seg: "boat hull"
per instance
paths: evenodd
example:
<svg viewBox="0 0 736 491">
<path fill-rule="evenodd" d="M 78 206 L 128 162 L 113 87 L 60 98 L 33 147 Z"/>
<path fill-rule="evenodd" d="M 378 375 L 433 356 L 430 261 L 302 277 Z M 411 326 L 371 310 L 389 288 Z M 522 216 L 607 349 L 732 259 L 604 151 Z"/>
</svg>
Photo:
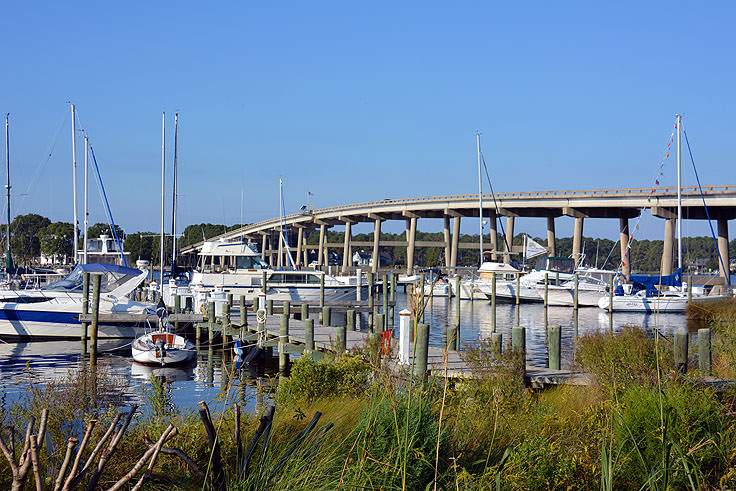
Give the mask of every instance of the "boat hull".
<svg viewBox="0 0 736 491">
<path fill-rule="evenodd" d="M 686 311 L 688 304 L 688 300 L 687 295 L 648 297 L 630 295 L 628 296 L 614 296 L 611 306 L 611 310 L 615 312 L 681 313 Z M 692 298 L 692 302 L 699 305 L 711 303 L 730 298 L 730 296 L 720 295 L 712 295 L 710 296 L 700 296 Z M 598 306 L 603 309 L 609 310 L 609 296 L 600 297 Z"/>
<path fill-rule="evenodd" d="M 131 350 L 132 356 L 135 362 L 146 365 L 167 366 L 182 364 L 190 362 L 196 358 L 196 348 L 194 344 L 182 337 L 169 332 L 152 332 L 135 339 L 131 346 Z M 157 337 L 167 340 L 164 350 L 157 349 L 155 341 Z"/>
</svg>

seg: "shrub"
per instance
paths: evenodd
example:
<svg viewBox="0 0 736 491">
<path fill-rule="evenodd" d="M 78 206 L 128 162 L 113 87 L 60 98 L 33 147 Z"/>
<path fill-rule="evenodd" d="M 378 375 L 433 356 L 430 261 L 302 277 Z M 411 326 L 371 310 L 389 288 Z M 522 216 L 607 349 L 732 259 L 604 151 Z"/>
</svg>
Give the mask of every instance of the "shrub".
<svg viewBox="0 0 736 491">
<path fill-rule="evenodd" d="M 370 379 L 370 366 L 359 357 L 348 354 L 344 354 L 333 361 L 314 361 L 308 356 L 302 356 L 292 365 L 290 378 L 280 381 L 276 399 L 283 403 L 291 401 L 312 401 L 318 398 L 341 396 L 359 396 L 367 389 Z"/>
</svg>

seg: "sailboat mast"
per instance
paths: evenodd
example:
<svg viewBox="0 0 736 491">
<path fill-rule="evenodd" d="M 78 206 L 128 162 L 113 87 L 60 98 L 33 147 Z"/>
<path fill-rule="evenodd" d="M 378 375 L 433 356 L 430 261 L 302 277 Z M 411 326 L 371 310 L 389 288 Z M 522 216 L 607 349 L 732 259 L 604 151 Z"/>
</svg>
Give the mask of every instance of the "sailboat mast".
<svg viewBox="0 0 736 491">
<path fill-rule="evenodd" d="M 477 141 L 477 150 L 478 172 L 479 203 L 479 227 L 480 249 L 480 265 L 482 265 L 484 260 L 483 253 L 483 209 L 482 188 L 481 161 L 480 138 L 480 133 L 478 132 L 476 133 Z"/>
<path fill-rule="evenodd" d="M 84 139 L 85 148 L 84 155 L 84 220 L 83 243 L 83 263 L 86 264 L 88 263 L 88 190 L 88 162 L 89 150 L 88 135 L 85 134 Z"/>
<path fill-rule="evenodd" d="M 165 215 L 165 111 L 162 114 L 162 154 L 161 177 L 161 223 L 160 246 L 160 290 L 163 294 L 164 259 L 165 245 L 164 239 L 165 239 L 164 225 Z"/>
<path fill-rule="evenodd" d="M 73 236 L 74 258 L 75 265 L 78 263 L 78 252 L 79 248 L 78 239 L 78 209 L 77 186 L 77 172 L 76 149 L 76 118 L 75 105 L 70 103 L 71 108 L 72 130 L 72 153 L 73 175 Z"/>
<path fill-rule="evenodd" d="M 682 206 L 681 183 L 681 146 L 682 116 L 679 114 L 676 115 L 677 135 L 677 229 L 678 251 L 678 269 L 682 269 Z"/>
<path fill-rule="evenodd" d="M 175 115 L 174 144 L 173 178 L 173 190 L 172 219 L 172 246 L 171 269 L 172 278 L 175 272 L 176 246 L 176 223 L 177 201 L 178 175 L 177 177 L 178 162 L 178 111 Z"/>
<path fill-rule="evenodd" d="M 6 130 L 5 134 L 6 138 L 6 159 L 7 181 L 6 189 L 7 191 L 7 218 L 6 239 L 7 243 L 6 264 L 6 273 L 12 266 L 12 261 L 10 239 L 11 241 L 10 229 L 11 215 L 10 196 L 11 192 L 10 175 L 9 141 L 9 112 L 6 115 Z"/>
</svg>

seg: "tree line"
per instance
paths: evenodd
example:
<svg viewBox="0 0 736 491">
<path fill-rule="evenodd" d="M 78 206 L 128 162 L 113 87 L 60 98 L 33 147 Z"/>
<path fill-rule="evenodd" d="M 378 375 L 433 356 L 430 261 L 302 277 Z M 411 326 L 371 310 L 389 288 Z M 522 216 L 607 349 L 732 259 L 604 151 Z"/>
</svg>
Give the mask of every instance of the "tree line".
<svg viewBox="0 0 736 491">
<path fill-rule="evenodd" d="M 15 264 L 28 265 L 35 263 L 42 254 L 56 262 L 73 256 L 73 225 L 67 222 L 54 222 L 38 214 L 17 215 L 11 223 L 11 250 Z M 621 258 L 619 243 L 610 239 L 583 237 L 584 265 L 616 270 Z M 120 239 L 124 241 L 124 250 L 130 253 L 133 259 L 142 259 L 160 263 L 160 236 L 158 232 L 144 230 L 126 235 L 122 228 L 116 225 L 116 231 Z M 696 259 L 701 261 L 700 267 L 717 272 L 719 262 L 713 237 L 683 237 L 683 261 L 686 272 L 696 265 Z M 655 272 L 660 270 L 663 240 L 638 240 L 632 242 L 629 254 L 632 271 L 643 272 Z M 177 238 L 177 248 L 181 248 L 241 227 L 241 223 L 228 226 L 221 224 L 201 223 L 187 226 Z M 421 267 L 445 266 L 444 247 L 420 248 L 415 249 L 414 257 L 415 265 Z M 406 265 L 406 247 L 381 246 L 381 255 L 393 265 Z M 473 265 L 479 263 L 479 251 L 475 249 L 459 249 L 458 265 Z M 569 257 L 572 253 L 572 237 L 556 238 L 556 256 Z M 88 228 L 88 238 L 96 238 L 104 234 L 114 236 L 110 227 L 107 223 L 97 223 Z M 431 233 L 417 231 L 416 240 L 442 242 L 444 238 L 443 232 Z M 381 241 L 406 241 L 405 233 L 380 233 Z M 343 243 L 344 232 L 328 231 L 328 243 Z M 479 234 L 461 234 L 459 243 L 479 242 Z M 352 240 L 373 242 L 372 232 L 353 235 Z M 319 239 L 319 232 L 307 233 L 306 244 L 316 245 Z M 729 242 L 729 256 L 736 259 L 736 239 Z M 513 245 L 521 246 L 525 238 L 522 233 L 513 238 Z M 171 239 L 165 241 L 165 257 L 171 257 Z M 498 249 L 503 250 L 504 238 L 500 233 L 497 238 Z M 0 230 L 0 240 L 5 243 L 6 230 L 3 226 Z M 534 237 L 535 241 L 546 246 L 546 238 Z M 490 240 L 487 235 L 484 240 Z"/>
</svg>

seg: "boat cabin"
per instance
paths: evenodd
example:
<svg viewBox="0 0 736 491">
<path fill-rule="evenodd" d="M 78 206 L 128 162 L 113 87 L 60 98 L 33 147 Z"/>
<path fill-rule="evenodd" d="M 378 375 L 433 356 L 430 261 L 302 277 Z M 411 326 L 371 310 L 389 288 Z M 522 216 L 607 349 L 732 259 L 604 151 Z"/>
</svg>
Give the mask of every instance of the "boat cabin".
<svg viewBox="0 0 736 491">
<path fill-rule="evenodd" d="M 269 269 L 269 266 L 261 259 L 260 254 L 256 252 L 248 245 L 242 242 L 235 243 L 231 242 L 205 242 L 199 255 L 200 259 L 198 267 L 198 271 L 202 273 L 218 273 L 244 271 L 252 271 Z"/>
</svg>

